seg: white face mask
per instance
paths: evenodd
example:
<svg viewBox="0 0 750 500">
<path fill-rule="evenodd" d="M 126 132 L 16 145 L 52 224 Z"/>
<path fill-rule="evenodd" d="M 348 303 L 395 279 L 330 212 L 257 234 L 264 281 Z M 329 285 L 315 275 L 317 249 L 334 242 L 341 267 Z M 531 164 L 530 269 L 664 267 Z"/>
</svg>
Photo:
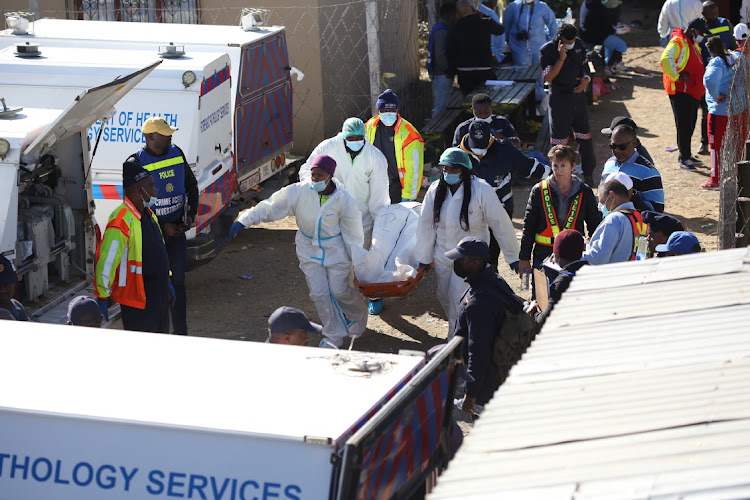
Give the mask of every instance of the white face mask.
<svg viewBox="0 0 750 500">
<path fill-rule="evenodd" d="M 693 40 L 695 43 L 700 44 L 704 40 L 704 36 L 700 35 L 697 35 Z"/>
<path fill-rule="evenodd" d="M 492 117 L 491 115 L 486 118 L 482 118 L 474 117 L 475 121 L 488 123 L 488 124 L 492 122 Z"/>
<path fill-rule="evenodd" d="M 525 5 L 526 4 L 530 4 L 534 3 L 534 0 L 524 0 Z"/>
<path fill-rule="evenodd" d="M 351 151 L 356 152 L 360 151 L 364 146 L 365 141 L 364 140 L 356 141 L 351 141 L 347 140 L 345 141 L 347 146 Z"/>
<path fill-rule="evenodd" d="M 488 150 L 489 149 L 470 148 L 473 153 L 478 156 L 482 156 L 485 155 Z"/>
<path fill-rule="evenodd" d="M 571 50 L 575 47 L 575 43 L 571 44 L 564 44 L 565 49 L 570 50 Z"/>
<path fill-rule="evenodd" d="M 397 119 L 397 113 L 393 112 L 380 112 L 380 118 L 384 125 L 389 127 L 394 125 L 396 123 Z"/>
</svg>

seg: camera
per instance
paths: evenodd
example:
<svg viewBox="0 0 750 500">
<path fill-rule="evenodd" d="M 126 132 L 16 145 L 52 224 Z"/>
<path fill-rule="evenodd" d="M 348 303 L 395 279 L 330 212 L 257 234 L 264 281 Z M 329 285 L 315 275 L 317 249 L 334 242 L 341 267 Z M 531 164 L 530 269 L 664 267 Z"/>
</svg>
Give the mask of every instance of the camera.
<svg viewBox="0 0 750 500">
<path fill-rule="evenodd" d="M 520 31 L 522 32 L 518 32 L 516 35 L 517 40 L 522 41 L 528 40 L 529 36 L 527 31 Z"/>
</svg>

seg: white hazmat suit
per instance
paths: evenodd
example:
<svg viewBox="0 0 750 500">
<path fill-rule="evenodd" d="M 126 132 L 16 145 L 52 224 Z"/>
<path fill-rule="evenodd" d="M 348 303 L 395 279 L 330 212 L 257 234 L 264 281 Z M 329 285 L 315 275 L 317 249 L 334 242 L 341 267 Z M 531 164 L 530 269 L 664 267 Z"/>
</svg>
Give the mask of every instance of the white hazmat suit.
<svg viewBox="0 0 750 500">
<path fill-rule="evenodd" d="M 464 181 L 453 195 L 449 188 L 440 211 L 440 220 L 436 229 L 433 223 L 433 215 L 436 193 L 440 180 L 433 182 L 424 198 L 421 216 L 419 220 L 414 255 L 419 263 L 433 263 L 437 281 L 437 296 L 449 319 L 449 338 L 454 334 L 460 299 L 468 287 L 467 283 L 453 272 L 453 261 L 445 257 L 444 253 L 456 247 L 459 241 L 465 237 L 473 236 L 489 243 L 490 234 L 488 228 L 492 230 L 506 261 L 510 264 L 518 260 L 520 248 L 512 222 L 497 197 L 493 188 L 482 179 L 471 176 L 471 198 L 468 209 L 469 231 L 464 230 L 460 223 L 460 214 L 464 196 Z"/>
<path fill-rule="evenodd" d="M 660 38 L 671 37 L 671 30 L 678 28 L 686 29 L 689 22 L 698 17 L 702 17 L 702 0 L 666 0 L 663 5 L 658 19 L 657 28 Z"/>
<path fill-rule="evenodd" d="M 353 247 L 361 247 L 363 243 L 361 217 L 355 201 L 339 182 L 334 178 L 337 188 L 321 206 L 319 194 L 313 190 L 310 181 L 292 184 L 276 192 L 268 199 L 241 213 L 237 220 L 246 228 L 264 222 L 275 221 L 291 215 L 295 215 L 298 228 L 295 239 L 297 255 L 320 319 L 323 326 L 323 333 L 333 345 L 340 347 L 346 336 L 359 337 L 366 328 L 368 314 L 365 300 L 353 286 L 351 256 Z"/>
<path fill-rule="evenodd" d="M 381 209 L 391 203 L 388 189 L 389 183 L 387 169 L 387 161 L 380 151 L 366 140 L 363 148 L 353 160 L 345 147 L 344 134 L 340 133 L 334 137 L 323 141 L 313 150 L 305 164 L 301 167 L 299 175 L 301 181 L 310 181 L 312 160 L 317 156 L 325 154 L 332 157 L 336 162 L 334 177 L 341 182 L 346 190 L 354 197 L 361 215 L 365 246 L 369 248 L 372 235 L 374 221 Z"/>
</svg>

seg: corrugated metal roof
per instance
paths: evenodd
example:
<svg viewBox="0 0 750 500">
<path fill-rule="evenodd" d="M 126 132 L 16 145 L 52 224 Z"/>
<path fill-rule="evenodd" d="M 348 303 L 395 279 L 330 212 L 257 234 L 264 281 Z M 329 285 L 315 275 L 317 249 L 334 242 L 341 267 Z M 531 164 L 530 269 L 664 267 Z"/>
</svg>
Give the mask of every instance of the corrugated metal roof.
<svg viewBox="0 0 750 500">
<path fill-rule="evenodd" d="M 585 268 L 580 271 L 530 348 L 488 405 L 428 499 L 459 498 L 750 498 L 750 248 Z"/>
</svg>

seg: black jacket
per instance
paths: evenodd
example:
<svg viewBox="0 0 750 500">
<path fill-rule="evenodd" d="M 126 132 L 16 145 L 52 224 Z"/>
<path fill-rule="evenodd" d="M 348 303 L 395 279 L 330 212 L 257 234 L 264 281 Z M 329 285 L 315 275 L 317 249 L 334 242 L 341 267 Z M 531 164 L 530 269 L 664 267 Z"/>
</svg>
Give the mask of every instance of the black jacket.
<svg viewBox="0 0 750 500">
<path fill-rule="evenodd" d="M 494 63 L 491 48 L 491 35 L 503 35 L 504 27 L 488 17 L 484 17 L 479 14 L 473 14 L 459 19 L 449 30 L 447 42 L 447 55 L 450 66 L 454 70 L 459 67 L 471 68 L 478 67 L 492 67 Z"/>
<path fill-rule="evenodd" d="M 522 237 L 520 244 L 519 260 L 531 260 L 533 247 L 533 255 L 535 260 L 542 260 L 552 254 L 552 246 L 535 245 L 535 235 L 544 231 L 546 227 L 546 216 L 540 183 L 537 183 L 531 190 L 525 213 Z M 559 214 L 558 192 L 550 185 L 550 189 L 552 205 L 555 209 L 560 230 L 563 230 L 563 225 L 570 206 L 570 202 L 579 192 L 583 193 L 580 210 L 574 228 L 585 236 L 584 225 L 590 237 L 602 220 L 602 215 L 598 208 L 598 201 L 591 188 L 581 181 L 577 189 L 574 185 L 574 191 L 568 199 L 565 207 L 565 213 Z"/>
<path fill-rule="evenodd" d="M 601 0 L 585 0 L 581 3 L 580 12 L 580 38 L 585 42 L 592 45 L 602 45 L 605 39 L 610 35 L 615 33 L 614 26 L 617 22 L 615 9 L 608 8 L 602 4 Z"/>
<path fill-rule="evenodd" d="M 574 88 L 580 83 L 582 78 L 588 75 L 588 69 L 587 64 L 588 60 L 583 43 L 579 38 L 576 38 L 574 48 L 568 51 L 566 58 L 558 74 L 552 81 L 550 85 L 552 92 L 567 93 L 572 93 Z M 560 38 L 556 36 L 552 41 L 545 43 L 540 49 L 540 64 L 543 71 L 555 64 L 559 58 L 558 45 Z"/>
<path fill-rule="evenodd" d="M 522 311 L 522 303 L 502 278 L 490 266 L 485 269 L 467 278 L 470 287 L 462 297 L 457 324 L 456 335 L 463 337 L 463 358 L 469 372 L 475 381 L 467 384 L 466 391 L 467 396 L 476 398 L 476 404 L 487 404 L 501 383 L 500 368 L 492 360 L 495 335 L 499 333 L 506 316 L 506 309 L 516 314 Z"/>
</svg>

